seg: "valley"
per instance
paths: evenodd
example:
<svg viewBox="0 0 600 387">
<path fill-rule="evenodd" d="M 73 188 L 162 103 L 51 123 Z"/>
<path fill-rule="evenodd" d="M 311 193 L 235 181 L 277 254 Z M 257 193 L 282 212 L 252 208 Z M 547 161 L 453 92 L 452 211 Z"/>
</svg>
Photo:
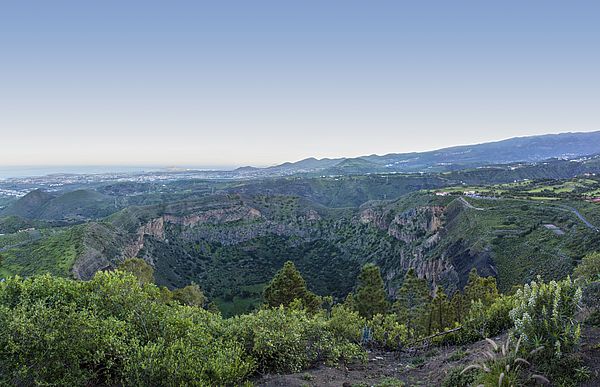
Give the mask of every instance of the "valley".
<svg viewBox="0 0 600 387">
<path fill-rule="evenodd" d="M 387 292 L 392 298 L 411 267 L 434 288 L 441 286 L 451 293 L 464 287 L 469 271 L 475 267 L 481 275 L 496 276 L 500 290 L 506 291 L 539 275 L 546 279 L 562 278 L 568 274 L 587 251 L 598 249 L 600 244 L 596 226 L 600 221 L 593 198 L 600 186 L 596 174 L 596 159 L 592 157 L 583 161 L 553 161 L 514 168 L 513 164 L 440 173 L 364 175 L 325 177 L 295 177 L 232 181 L 184 180 L 158 185 L 154 183 L 112 183 L 70 191 L 52 192 L 36 189 L 2 209 L 0 276 L 41 274 L 45 272 L 86 280 L 99 270 L 114 268 L 119 262 L 132 257 L 143 258 L 155 268 L 157 284 L 173 289 L 196 282 L 227 316 L 250 311 L 260 305 L 263 287 L 285 261 L 292 260 L 306 276 L 310 289 L 321 295 L 331 295 L 340 302 L 352 291 L 360 267 L 366 263 L 375 263 L 381 268 Z M 561 178 L 535 178 L 552 170 Z"/>
<path fill-rule="evenodd" d="M 582 296 L 586 308 L 561 312 L 584 322 L 585 350 L 567 357 L 581 367 L 579 380 L 598 381 L 595 366 L 597 339 L 594 279 L 576 291 L 570 276 L 582 281 L 580 267 L 600 249 L 600 155 L 502 163 L 422 165 L 412 172 L 376 172 L 372 163 L 350 159 L 327 161 L 327 172 L 316 159 L 303 162 L 301 172 L 288 163 L 273 173 L 246 168 L 235 173 L 259 173 L 253 176 L 197 177 L 194 172 L 156 175 L 52 177 L 3 180 L 0 216 L 0 292 L 5 292 L 0 305 L 18 317 L 18 313 L 78 313 L 89 310 L 113 329 L 112 318 L 136 327 L 123 348 L 137 348 L 134 343 L 146 340 L 146 324 L 151 318 L 154 331 L 179 329 L 170 324 L 187 324 L 178 336 L 201 330 L 185 341 L 190 348 L 213 348 L 182 370 L 184 375 L 196 369 L 208 369 L 201 379 L 215 384 L 215 372 L 230 382 L 243 380 L 261 385 L 336 385 L 350 380 L 361 385 L 418 385 L 422 382 L 463 387 L 482 375 L 462 376 L 461 370 L 481 357 L 490 336 L 509 342 L 507 330 L 522 329 L 514 316 L 529 284 L 569 289 L 562 304 L 552 304 L 553 310 Z M 216 371 L 202 359 L 227 355 L 225 371 Z M 118 376 L 132 384 L 139 383 L 137 370 Z M 566 380 L 559 366 L 546 369 L 555 377 Z M 138 370 L 144 364 L 126 359 L 128 368 Z M 132 349 L 144 359 L 149 359 L 145 348 Z M 293 290 L 300 298 L 284 299 L 285 292 Z M 526 313 L 549 313 L 547 305 Z M 281 276 L 283 289 L 271 291 Z M 159 341 L 174 333 L 164 332 L 156 336 Z M 565 346 L 576 332 L 565 333 Z M 46 296 L 49 308 L 38 303 Z M 193 343 L 208 338 L 210 344 Z M 158 357 L 170 362 L 168 353 Z M 10 294 L 22 294 L 13 302 Z"/>
</svg>

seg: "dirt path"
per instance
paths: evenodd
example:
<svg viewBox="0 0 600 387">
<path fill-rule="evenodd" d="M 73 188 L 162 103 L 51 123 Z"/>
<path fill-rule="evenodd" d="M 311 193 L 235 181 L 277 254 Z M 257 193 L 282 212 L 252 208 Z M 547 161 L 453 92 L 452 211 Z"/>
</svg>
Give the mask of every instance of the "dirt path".
<svg viewBox="0 0 600 387">
<path fill-rule="evenodd" d="M 558 206 L 563 209 L 571 212 L 585 224 L 588 228 L 593 230 L 597 232 L 599 231 L 598 227 L 597 227 L 589 222 L 578 210 L 573 207 L 568 206 L 564 205 Z"/>
<path fill-rule="evenodd" d="M 408 386 L 440 386 L 447 374 L 454 368 L 463 368 L 468 365 L 481 361 L 482 352 L 489 349 L 488 343 L 483 340 L 464 346 L 452 346 L 431 348 L 427 351 L 421 351 L 413 354 L 373 351 L 368 354 L 368 362 L 364 364 L 343 365 L 336 367 L 329 367 L 322 365 L 300 373 L 280 375 L 265 375 L 255 381 L 257 386 L 270 387 L 289 387 L 326 386 L 347 387 L 359 385 L 368 386 L 373 386 L 387 379 L 392 378 L 403 381 Z M 585 364 L 590 370 L 591 378 L 580 386 L 585 387 L 600 386 L 600 328 L 592 328 L 586 327 L 582 332 L 582 344 L 580 352 Z M 497 342 L 506 340 L 507 334 L 493 339 Z"/>
<path fill-rule="evenodd" d="M 366 385 L 372 386 L 390 378 L 401 380 L 409 386 L 439 386 L 449 371 L 455 367 L 463 367 L 480 360 L 482 350 L 487 349 L 488 345 L 484 340 L 463 347 L 459 346 L 436 347 L 413 354 L 373 351 L 368 354 L 368 362 L 364 364 L 356 364 L 334 367 L 329 367 L 322 365 L 304 372 L 282 375 L 266 375 L 256 381 L 257 386 L 272 387 L 340 386 Z"/>
<path fill-rule="evenodd" d="M 589 387 L 600 386 L 600 328 L 596 327 L 589 327 L 582 329 L 581 346 L 581 353 L 584 363 L 590 369 L 591 378 L 581 385 L 584 387 Z"/>
</svg>

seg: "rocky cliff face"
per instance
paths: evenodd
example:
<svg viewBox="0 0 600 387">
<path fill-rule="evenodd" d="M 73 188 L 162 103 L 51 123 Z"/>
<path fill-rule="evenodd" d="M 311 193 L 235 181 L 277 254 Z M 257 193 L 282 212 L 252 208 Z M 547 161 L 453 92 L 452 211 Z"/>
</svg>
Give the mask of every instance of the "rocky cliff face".
<svg viewBox="0 0 600 387">
<path fill-rule="evenodd" d="M 186 205 L 147 217 L 138 226 L 123 234 L 112 232 L 112 238 L 106 235 L 95 238 L 105 243 L 90 243 L 72 270 L 77 278 L 89 278 L 95 271 L 113 266 L 124 258 L 139 257 L 156 266 L 158 260 L 171 259 L 188 262 L 199 259 L 206 260 L 213 252 L 190 250 L 190 246 L 205 243 L 234 247 L 264 237 L 274 236 L 284 238 L 288 247 L 301 246 L 316 242 L 328 244 L 343 259 L 357 263 L 374 262 L 381 267 L 389 294 L 393 296 L 400 285 L 407 270 L 413 267 L 420 278 L 425 278 L 435 286 L 441 283 L 448 289 L 456 288 L 462 285 L 461 278 L 467 275 L 472 257 L 466 257 L 458 245 L 448 251 L 435 251 L 445 237 L 448 216 L 457 216 L 442 205 L 422 205 L 403 210 L 384 204 L 363 209 L 353 212 L 327 213 L 308 207 L 293 205 L 288 202 L 278 204 L 236 200 L 216 204 L 204 205 Z M 153 247 L 145 248 L 150 239 Z M 176 259 L 173 255 L 183 255 Z M 203 261 L 202 265 L 211 264 Z"/>
<path fill-rule="evenodd" d="M 113 266 L 115 262 L 121 259 L 123 255 L 123 249 L 129 237 L 106 225 L 95 223 L 89 223 L 83 235 L 81 254 L 75 262 L 71 271 L 73 276 L 78 279 L 88 280 L 98 271 L 107 269 Z"/>
<path fill-rule="evenodd" d="M 134 238 L 130 243 L 125 246 L 123 255 L 125 258 L 136 257 L 143 248 L 145 238 L 149 236 L 161 241 L 165 241 L 165 228 L 169 225 L 181 226 L 182 237 L 190 237 L 196 227 L 202 225 L 224 226 L 231 223 L 247 221 L 251 222 L 262 217 L 261 213 L 258 209 L 241 205 L 226 208 L 214 209 L 203 211 L 194 211 L 195 213 L 180 216 L 178 215 L 166 214 L 150 220 L 138 228 Z M 226 238 L 211 238 L 222 242 L 226 242 Z M 211 235 L 205 235 L 206 239 Z"/>
<path fill-rule="evenodd" d="M 360 213 L 359 218 L 362 223 L 369 224 L 385 232 L 392 237 L 403 242 L 403 247 L 400 252 L 395 266 L 385 268 L 386 279 L 391 293 L 395 291 L 394 283 L 399 283 L 405 272 L 410 268 L 414 268 L 419 278 L 426 278 L 435 285 L 440 279 L 444 273 L 453 269 L 451 262 L 442 257 L 430 259 L 427 255 L 437 244 L 441 240 L 444 227 L 445 207 L 439 206 L 422 206 L 399 212 L 395 212 L 394 208 L 378 207 L 365 209 Z"/>
</svg>

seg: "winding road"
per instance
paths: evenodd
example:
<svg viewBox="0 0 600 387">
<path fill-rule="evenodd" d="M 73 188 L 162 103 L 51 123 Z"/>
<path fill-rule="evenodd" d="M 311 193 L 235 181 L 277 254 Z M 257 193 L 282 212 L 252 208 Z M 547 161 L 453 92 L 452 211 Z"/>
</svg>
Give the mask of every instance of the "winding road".
<svg viewBox="0 0 600 387">
<path fill-rule="evenodd" d="M 567 211 L 573 213 L 577 218 L 583 222 L 586 227 L 594 231 L 599 232 L 600 228 L 597 227 L 590 222 L 575 208 L 570 206 L 564 205 L 548 205 L 547 207 L 563 211 Z M 457 199 L 466 207 L 472 209 L 482 211 L 486 209 L 477 207 L 476 207 L 469 203 L 465 198 L 461 196 Z M 486 199 L 484 196 L 479 199 Z M 501 199 L 495 199 L 498 200 L 503 200 Z"/>
<path fill-rule="evenodd" d="M 573 207 L 568 206 L 564 205 L 560 205 L 555 207 L 563 210 L 572 212 L 574 214 L 589 228 L 597 232 L 600 231 L 600 229 L 589 222 L 578 210 Z"/>
</svg>

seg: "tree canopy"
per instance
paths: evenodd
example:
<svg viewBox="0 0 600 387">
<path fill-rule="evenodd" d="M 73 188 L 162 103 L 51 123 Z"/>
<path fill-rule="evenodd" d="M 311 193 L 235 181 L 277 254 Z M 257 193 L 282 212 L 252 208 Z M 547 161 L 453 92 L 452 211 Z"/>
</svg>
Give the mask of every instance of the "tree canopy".
<svg viewBox="0 0 600 387">
<path fill-rule="evenodd" d="M 389 304 L 385 290 L 379 267 L 373 264 L 368 264 L 363 267 L 358 279 L 359 282 L 356 294 L 354 298 L 358 312 L 364 317 L 369 318 L 376 314 L 386 314 L 389 308 Z"/>
<path fill-rule="evenodd" d="M 278 271 L 274 277 L 264 290 L 264 297 L 266 304 L 272 307 L 276 307 L 281 305 L 288 306 L 296 300 L 299 300 L 303 306 L 311 310 L 316 310 L 320 305 L 320 298 L 315 294 L 309 291 L 307 287 L 306 282 L 292 261 L 287 261 L 282 268 Z"/>
</svg>

